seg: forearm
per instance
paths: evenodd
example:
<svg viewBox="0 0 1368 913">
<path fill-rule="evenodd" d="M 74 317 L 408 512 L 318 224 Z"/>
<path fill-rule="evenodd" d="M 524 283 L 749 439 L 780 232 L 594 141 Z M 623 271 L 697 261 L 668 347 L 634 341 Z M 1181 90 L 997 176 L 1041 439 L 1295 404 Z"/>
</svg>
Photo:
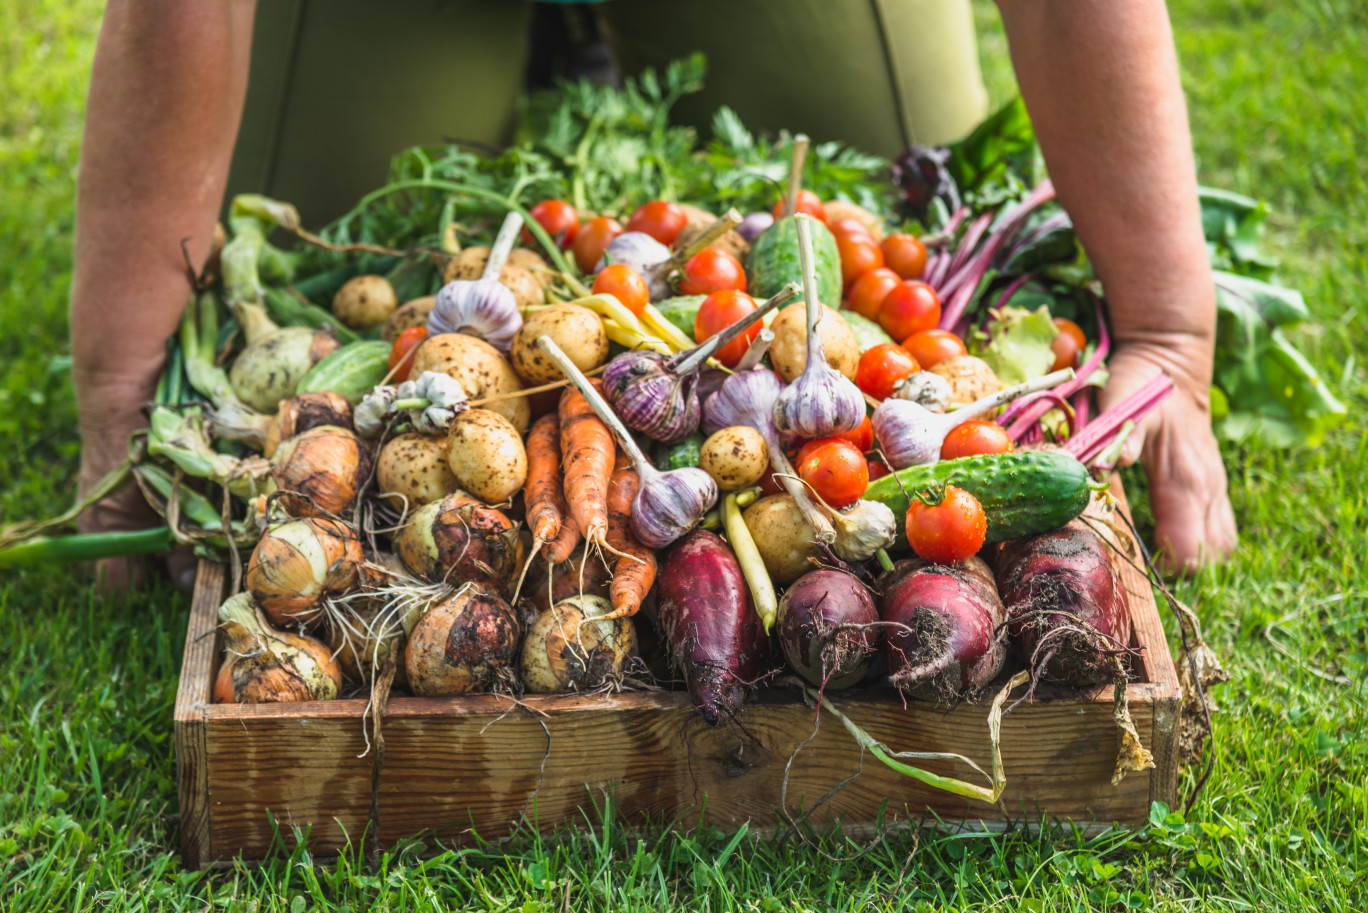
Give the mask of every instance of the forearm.
<svg viewBox="0 0 1368 913">
<path fill-rule="evenodd" d="M 111 0 L 106 11 L 94 61 L 79 173 L 71 317 L 74 378 L 85 433 L 127 423 L 127 412 L 150 397 L 166 337 L 172 333 L 192 288 L 185 261 L 200 265 L 207 256 L 224 189 L 245 93 L 255 0 L 222 0 L 188 3 L 178 0 Z"/>
<path fill-rule="evenodd" d="M 999 0 L 1019 83 L 1060 200 L 1073 219 L 1076 231 L 1105 287 L 1119 344 L 1143 347 L 1204 400 L 1209 383 L 1216 313 L 1213 287 L 1201 225 L 1189 129 L 1167 13 L 1161 0 Z"/>
</svg>

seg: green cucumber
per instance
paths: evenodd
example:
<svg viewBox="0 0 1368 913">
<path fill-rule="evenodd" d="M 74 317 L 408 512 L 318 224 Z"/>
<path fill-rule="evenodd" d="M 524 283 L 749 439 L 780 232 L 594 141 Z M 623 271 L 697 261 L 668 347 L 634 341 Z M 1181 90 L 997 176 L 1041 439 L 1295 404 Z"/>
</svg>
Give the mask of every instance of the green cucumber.
<svg viewBox="0 0 1368 913">
<path fill-rule="evenodd" d="M 802 283 L 802 272 L 799 262 L 796 223 L 792 217 L 779 220 L 755 239 L 747 260 L 748 293 L 758 301 L 769 299 L 790 282 Z M 840 307 L 842 279 L 839 251 L 834 237 L 824 224 L 811 220 L 812 239 L 818 294 L 821 303 L 833 308 Z"/>
<path fill-rule="evenodd" d="M 678 328 L 689 337 L 693 339 L 696 317 L 701 305 L 707 296 L 703 295 L 673 297 L 656 302 L 655 306 L 667 320 Z"/>
<path fill-rule="evenodd" d="M 679 443 L 670 445 L 662 444 L 656 448 L 656 465 L 659 470 L 666 471 L 688 467 L 699 467 L 701 447 L 705 439 L 701 434 L 694 433 Z"/>
<path fill-rule="evenodd" d="M 342 395 L 354 405 L 384 379 L 389 370 L 388 359 L 393 345 L 382 341 L 366 340 L 344 345 L 330 353 L 314 365 L 304 377 L 296 389 L 296 393 L 332 391 Z"/>
<path fill-rule="evenodd" d="M 898 519 L 906 516 L 912 492 L 952 484 L 972 494 L 981 503 L 987 518 L 987 543 L 1000 542 L 1059 528 L 1082 513 L 1097 486 L 1081 462 L 1063 451 L 1028 451 L 1005 454 L 971 456 L 911 467 L 877 479 L 868 486 L 863 497 L 887 505 Z M 906 547 L 904 523 L 898 523 L 899 547 Z"/>
<path fill-rule="evenodd" d="M 878 345 L 896 342 L 877 322 L 864 317 L 855 311 L 843 308 L 839 312 L 840 316 L 845 320 L 855 337 L 861 354 Z"/>
</svg>

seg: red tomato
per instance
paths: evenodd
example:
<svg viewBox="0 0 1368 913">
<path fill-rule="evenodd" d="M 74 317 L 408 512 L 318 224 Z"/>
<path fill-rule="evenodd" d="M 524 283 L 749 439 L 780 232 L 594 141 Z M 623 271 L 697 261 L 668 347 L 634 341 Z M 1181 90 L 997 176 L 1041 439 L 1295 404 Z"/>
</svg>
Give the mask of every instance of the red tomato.
<svg viewBox="0 0 1368 913">
<path fill-rule="evenodd" d="M 843 283 L 848 286 L 860 276 L 872 270 L 884 267 L 884 258 L 880 248 L 867 233 L 863 235 L 837 235 L 837 246 L 840 259 Z"/>
<path fill-rule="evenodd" d="M 848 288 L 846 298 L 846 307 L 868 319 L 876 320 L 883 300 L 901 280 L 896 272 L 886 268 L 875 268 L 859 276 Z"/>
<path fill-rule="evenodd" d="M 616 220 L 606 217 L 596 217 L 579 228 L 571 245 L 576 263 L 581 271 L 586 274 L 592 273 L 611 240 L 624 232 L 624 228 Z"/>
<path fill-rule="evenodd" d="M 831 221 L 827 227 L 838 240 L 843 236 L 860 237 L 866 237 L 872 239 L 872 235 L 867 226 L 858 219 L 849 216 Z"/>
<path fill-rule="evenodd" d="M 952 332 L 938 329 L 927 329 L 912 335 L 903 341 L 902 347 L 908 351 L 923 369 L 928 369 L 939 362 L 949 358 L 967 354 L 967 349 L 963 341 Z"/>
<path fill-rule="evenodd" d="M 859 361 L 855 378 L 857 386 L 871 397 L 882 400 L 891 396 L 898 382 L 920 369 L 918 362 L 902 347 L 893 343 L 884 343 L 871 348 L 863 353 Z"/>
<path fill-rule="evenodd" d="M 392 374 L 391 381 L 397 384 L 408 380 L 413 361 L 413 352 L 428 336 L 427 326 L 416 326 L 403 330 L 395 339 L 388 360 L 388 367 Z"/>
<path fill-rule="evenodd" d="M 764 496 L 779 494 L 787 494 L 787 491 L 775 477 L 775 474 L 772 468 L 767 468 L 760 480 L 759 485 Z"/>
<path fill-rule="evenodd" d="M 685 210 L 676 203 L 658 200 L 643 204 L 634 211 L 626 226 L 627 231 L 643 232 L 668 246 L 672 245 L 687 223 L 688 219 Z"/>
<path fill-rule="evenodd" d="M 678 291 L 683 295 L 699 295 L 727 289 L 745 292 L 747 282 L 744 268 L 739 260 L 730 253 L 714 247 L 705 247 L 685 264 Z"/>
<path fill-rule="evenodd" d="M 694 323 L 694 339 L 700 343 L 722 331 L 756 308 L 756 302 L 746 293 L 734 290 L 722 290 L 711 293 L 701 304 Z M 756 320 L 746 331 L 719 350 L 713 357 L 728 367 L 734 367 L 740 360 L 753 340 L 760 334 L 761 322 Z"/>
<path fill-rule="evenodd" d="M 929 285 L 918 280 L 904 280 L 892 289 L 881 303 L 877 317 L 879 323 L 894 339 L 904 339 L 916 333 L 936 328 L 941 316 L 941 302 L 935 290 Z"/>
<path fill-rule="evenodd" d="M 931 506 L 913 498 L 904 523 L 909 541 L 914 552 L 925 560 L 945 564 L 961 561 L 977 553 L 982 546 L 986 536 L 986 514 L 977 499 L 971 493 L 947 484 L 941 504 Z"/>
<path fill-rule="evenodd" d="M 594 294 L 608 294 L 614 296 L 635 315 L 641 315 L 649 301 L 649 289 L 643 277 L 635 270 L 625 264 L 610 264 L 596 275 L 591 289 Z"/>
<path fill-rule="evenodd" d="M 1003 427 L 992 421 L 977 419 L 971 419 L 952 429 L 943 442 L 940 458 L 946 460 L 975 455 L 1012 453 L 1015 449 L 1013 442 Z"/>
<path fill-rule="evenodd" d="M 534 205 L 529 212 L 532 217 L 557 243 L 562 251 L 569 248 L 579 227 L 579 219 L 575 208 L 567 202 L 557 199 L 548 199 Z M 535 238 L 525 227 L 522 232 L 522 240 L 524 244 L 535 245 Z"/>
<path fill-rule="evenodd" d="M 1054 318 L 1053 322 L 1059 332 L 1050 346 L 1056 358 L 1051 370 L 1056 371 L 1071 367 L 1076 367 L 1087 343 L 1086 337 L 1080 327 L 1072 321 L 1065 318 Z"/>
<path fill-rule="evenodd" d="M 845 441 L 830 441 L 807 452 L 806 456 L 801 457 L 797 467 L 799 476 L 825 501 L 833 508 L 839 509 L 854 503 L 862 496 L 868 485 L 868 466 L 863 456 L 855 446 Z"/>
<path fill-rule="evenodd" d="M 907 280 L 920 278 L 927 262 L 927 249 L 919 239 L 909 234 L 892 234 L 885 237 L 880 245 L 884 256 L 885 264 L 902 278 Z"/>
<path fill-rule="evenodd" d="M 813 192 L 806 190 L 799 190 L 798 200 L 795 212 L 806 213 L 824 223 L 826 222 L 826 214 L 825 209 L 819 197 Z M 770 211 L 776 221 L 783 217 L 785 213 L 785 199 L 781 198 Z"/>
<path fill-rule="evenodd" d="M 874 439 L 871 419 L 867 415 L 854 430 L 840 434 L 836 437 L 851 442 L 863 453 L 873 449 Z"/>
<path fill-rule="evenodd" d="M 888 475 L 892 472 L 891 468 L 880 458 L 876 458 L 868 460 L 868 472 L 870 483 L 881 477 Z"/>
<path fill-rule="evenodd" d="M 809 440 L 802 443 L 795 454 L 791 458 L 795 464 L 800 463 L 817 448 L 829 444 L 841 444 L 859 448 L 854 443 L 843 437 L 837 436 L 826 437 Z"/>
</svg>

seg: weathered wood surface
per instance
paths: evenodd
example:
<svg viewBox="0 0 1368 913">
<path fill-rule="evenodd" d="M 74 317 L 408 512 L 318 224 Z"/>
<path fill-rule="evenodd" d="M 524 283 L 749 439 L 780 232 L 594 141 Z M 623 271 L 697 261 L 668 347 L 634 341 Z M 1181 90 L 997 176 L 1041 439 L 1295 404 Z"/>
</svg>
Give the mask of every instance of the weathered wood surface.
<svg viewBox="0 0 1368 913">
<path fill-rule="evenodd" d="M 778 825 L 786 764 L 814 727 L 814 713 L 793 690 L 771 688 L 761 692 L 742 717 L 749 737 L 734 726 L 710 730 L 696 717 L 684 693 L 636 693 L 613 696 L 528 696 L 519 704 L 494 695 L 453 698 L 393 697 L 385 718 L 386 754 L 379 790 L 381 843 L 425 833 L 456 843 L 472 828 L 488 839 L 506 834 L 525 818 L 543 830 L 591 819 L 611 794 L 615 812 L 628 826 L 676 822 L 687 829 L 702 819 L 724 827 L 746 821 L 763 828 Z M 1086 694 L 1046 688 L 1003 720 L 1002 748 L 1008 787 L 999 808 L 923 787 L 864 755 L 835 719 L 824 718 L 816 736 L 799 750 L 788 781 L 787 808 L 805 810 L 852 774 L 856 777 L 814 814 L 812 821 L 858 827 L 874 822 L 887 798 L 886 817 L 962 821 L 994 827 L 1044 816 L 1086 823 L 1141 823 L 1153 799 L 1175 800 L 1178 685 L 1149 586 L 1137 571 L 1121 566 L 1121 577 L 1132 598 L 1136 645 L 1146 648 L 1129 693 L 1134 722 L 1159 766 L 1110 786 L 1117 744 L 1110 687 Z M 221 567 L 202 564 L 176 712 L 184 863 L 191 867 L 235 857 L 261 858 L 274 839 L 268 811 L 289 843 L 296 827 L 307 831 L 315 853 L 328 854 L 364 833 L 371 804 L 371 762 L 363 733 L 361 699 L 286 705 L 212 705 L 207 702 L 216 665 L 215 610 L 224 587 Z M 949 709 L 902 702 L 889 690 L 830 695 L 838 706 L 871 734 L 897 749 L 962 753 L 989 768 L 985 704 L 965 704 Z M 977 783 L 982 779 L 962 763 L 923 762 L 931 769 Z"/>
</svg>

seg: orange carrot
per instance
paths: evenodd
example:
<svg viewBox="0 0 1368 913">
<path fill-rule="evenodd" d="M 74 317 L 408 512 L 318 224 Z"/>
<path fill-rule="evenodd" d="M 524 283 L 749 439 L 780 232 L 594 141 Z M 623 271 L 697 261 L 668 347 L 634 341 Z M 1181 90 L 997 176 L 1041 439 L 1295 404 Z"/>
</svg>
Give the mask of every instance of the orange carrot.
<svg viewBox="0 0 1368 913">
<path fill-rule="evenodd" d="M 555 413 L 541 416 L 533 425 L 526 440 L 527 468 L 525 491 L 526 519 L 535 541 L 539 544 L 555 539 L 559 533 L 567 508 L 564 498 L 560 463 L 559 418 Z"/>
<path fill-rule="evenodd" d="M 563 516 L 561 528 L 557 536 L 549 541 L 546 546 L 546 560 L 552 564 L 558 564 L 567 560 L 582 540 L 578 525 L 572 516 Z"/>
<path fill-rule="evenodd" d="M 573 388 L 567 388 L 560 399 L 559 414 L 561 435 L 560 439 L 564 477 L 564 495 L 570 511 L 586 541 L 600 547 L 604 544 L 608 526 L 607 507 L 607 492 L 612 473 L 616 445 L 612 433 L 598 417 L 585 398 Z"/>
<path fill-rule="evenodd" d="M 609 591 L 613 611 L 602 617 L 609 619 L 635 615 L 654 582 L 658 570 L 654 552 L 639 542 L 632 533 L 630 523 L 631 509 L 639 488 L 639 477 L 627 456 L 619 450 L 609 488 L 608 505 L 609 524 L 607 538 L 610 550 L 619 553 Z"/>
</svg>

